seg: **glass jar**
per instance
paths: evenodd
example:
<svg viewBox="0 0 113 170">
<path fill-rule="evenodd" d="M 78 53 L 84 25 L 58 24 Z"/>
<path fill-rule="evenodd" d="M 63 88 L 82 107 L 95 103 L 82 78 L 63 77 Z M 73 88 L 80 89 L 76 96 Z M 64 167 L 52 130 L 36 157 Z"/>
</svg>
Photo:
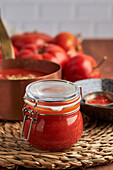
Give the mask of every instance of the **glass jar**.
<svg viewBox="0 0 113 170">
<path fill-rule="evenodd" d="M 82 134 L 83 130 L 83 121 L 82 116 L 80 111 L 81 91 L 81 89 L 72 83 L 68 81 L 62 80 L 40 80 L 42 81 L 37 81 L 30 84 L 26 87 L 26 92 L 24 98 L 25 105 L 23 109 L 24 117 L 22 129 L 21 138 L 28 141 L 29 143 L 38 148 L 41 149 L 53 151 L 60 150 L 67 148 L 71 146 L 79 140 Z"/>
</svg>

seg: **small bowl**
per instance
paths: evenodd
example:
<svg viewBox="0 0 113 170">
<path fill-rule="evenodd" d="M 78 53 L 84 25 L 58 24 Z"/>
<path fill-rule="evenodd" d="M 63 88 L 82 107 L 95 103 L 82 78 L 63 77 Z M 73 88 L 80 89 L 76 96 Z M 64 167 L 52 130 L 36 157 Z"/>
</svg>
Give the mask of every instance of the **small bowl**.
<svg viewBox="0 0 113 170">
<path fill-rule="evenodd" d="M 82 97 L 89 94 L 95 92 L 104 91 L 109 92 L 113 92 L 113 80 L 111 79 L 84 79 L 86 80 L 82 80 L 75 82 L 75 85 L 83 87 L 82 88 Z M 113 107 L 106 107 L 105 105 L 105 107 L 98 105 L 97 106 L 88 104 L 82 99 L 84 98 L 82 98 L 81 103 L 81 112 L 86 114 L 88 115 L 93 119 L 95 119 L 106 122 L 106 121 L 109 122 L 113 122 Z"/>
</svg>

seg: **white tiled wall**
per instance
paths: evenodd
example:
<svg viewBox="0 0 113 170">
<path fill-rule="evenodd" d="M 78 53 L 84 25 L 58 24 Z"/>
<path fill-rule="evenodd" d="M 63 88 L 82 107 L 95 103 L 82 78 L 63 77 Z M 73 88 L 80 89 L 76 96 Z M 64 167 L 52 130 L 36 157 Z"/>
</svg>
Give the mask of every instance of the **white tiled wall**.
<svg viewBox="0 0 113 170">
<path fill-rule="evenodd" d="M 65 31 L 69 31 L 75 34 L 80 33 L 82 33 L 84 38 L 113 38 L 113 0 L 0 0 L 0 4 L 1 10 L 5 20 L 24 31 L 28 31 L 39 30 L 39 31 L 48 33 L 52 35 L 56 35 L 58 32 Z"/>
</svg>

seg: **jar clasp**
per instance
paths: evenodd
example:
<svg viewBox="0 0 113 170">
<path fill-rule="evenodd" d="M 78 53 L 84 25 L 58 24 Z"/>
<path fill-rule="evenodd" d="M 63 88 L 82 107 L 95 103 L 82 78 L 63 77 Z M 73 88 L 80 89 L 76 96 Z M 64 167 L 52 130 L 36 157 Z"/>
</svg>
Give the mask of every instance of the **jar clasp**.
<svg viewBox="0 0 113 170">
<path fill-rule="evenodd" d="M 27 108 L 26 105 L 25 103 L 25 105 L 23 109 L 22 109 L 24 117 L 23 122 L 21 133 L 21 136 L 20 136 L 23 140 L 28 141 L 30 136 L 32 125 L 34 121 L 36 124 L 37 118 L 37 112 L 36 108 L 37 102 L 36 102 L 34 107 L 35 113 L 33 113 L 33 111 Z M 30 127 L 29 128 L 27 138 L 26 138 L 23 136 L 24 128 L 26 120 L 27 119 L 31 119 Z M 29 113 L 29 115 L 24 113 L 27 112 Z M 35 114 L 35 118 L 34 116 Z"/>
<path fill-rule="evenodd" d="M 82 97 L 82 87 L 80 86 L 78 86 L 80 91 L 81 99 Z"/>
<path fill-rule="evenodd" d="M 21 134 L 21 138 L 26 141 L 30 140 L 29 139 L 32 126 L 33 122 L 33 118 L 31 117 L 29 117 L 31 120 L 30 126 L 29 129 L 27 138 L 24 137 L 23 134 L 25 123 L 25 122 L 27 118 L 28 120 L 28 115 L 25 115 L 23 121 L 22 129 Z"/>
</svg>

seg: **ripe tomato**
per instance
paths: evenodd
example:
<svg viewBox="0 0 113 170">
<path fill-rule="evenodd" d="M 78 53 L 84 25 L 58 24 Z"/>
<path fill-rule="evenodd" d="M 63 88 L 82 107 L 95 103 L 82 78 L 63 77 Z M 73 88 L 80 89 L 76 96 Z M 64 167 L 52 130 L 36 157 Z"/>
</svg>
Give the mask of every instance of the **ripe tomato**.
<svg viewBox="0 0 113 170">
<path fill-rule="evenodd" d="M 75 37 L 76 36 L 68 32 L 62 32 L 57 35 L 56 36 L 53 40 L 54 43 L 60 46 L 66 51 L 69 56 L 70 57 L 76 56 L 74 55 L 77 54 L 83 53 L 83 49 L 82 45 L 78 39 L 79 38 Z"/>
<path fill-rule="evenodd" d="M 93 57 L 92 57 L 88 55 L 82 54 L 83 55 L 78 55 L 70 59 L 70 60 L 65 66 L 64 71 L 64 75 L 67 80 L 74 82 L 78 80 L 86 79 L 91 78 L 101 78 L 101 75 L 98 68 L 96 68 L 97 64 Z"/>
<path fill-rule="evenodd" d="M 35 32 L 29 32 L 21 34 L 16 34 L 11 37 L 12 42 L 16 48 L 20 50 L 25 46 L 28 44 L 35 44 L 38 46 L 36 47 L 41 47 L 47 42 L 48 42 L 52 41 L 52 37 L 49 35 L 43 33 Z"/>
<path fill-rule="evenodd" d="M 69 47 L 71 48 L 67 51 L 67 56 L 68 54 L 69 58 L 72 58 L 76 56 L 77 55 L 82 54 L 82 52 L 80 51 L 75 50 L 75 47 Z"/>
<path fill-rule="evenodd" d="M 30 43 L 29 46 L 25 46 L 27 47 L 23 49 L 18 53 L 17 58 L 26 58 L 41 59 L 51 61 L 59 64 L 63 67 L 64 65 L 68 60 L 69 59 L 66 53 L 62 48 L 57 45 L 53 44 L 45 44 L 42 48 L 38 49 L 37 50 L 36 45 L 31 44 L 31 45 L 30 47 Z"/>
</svg>

